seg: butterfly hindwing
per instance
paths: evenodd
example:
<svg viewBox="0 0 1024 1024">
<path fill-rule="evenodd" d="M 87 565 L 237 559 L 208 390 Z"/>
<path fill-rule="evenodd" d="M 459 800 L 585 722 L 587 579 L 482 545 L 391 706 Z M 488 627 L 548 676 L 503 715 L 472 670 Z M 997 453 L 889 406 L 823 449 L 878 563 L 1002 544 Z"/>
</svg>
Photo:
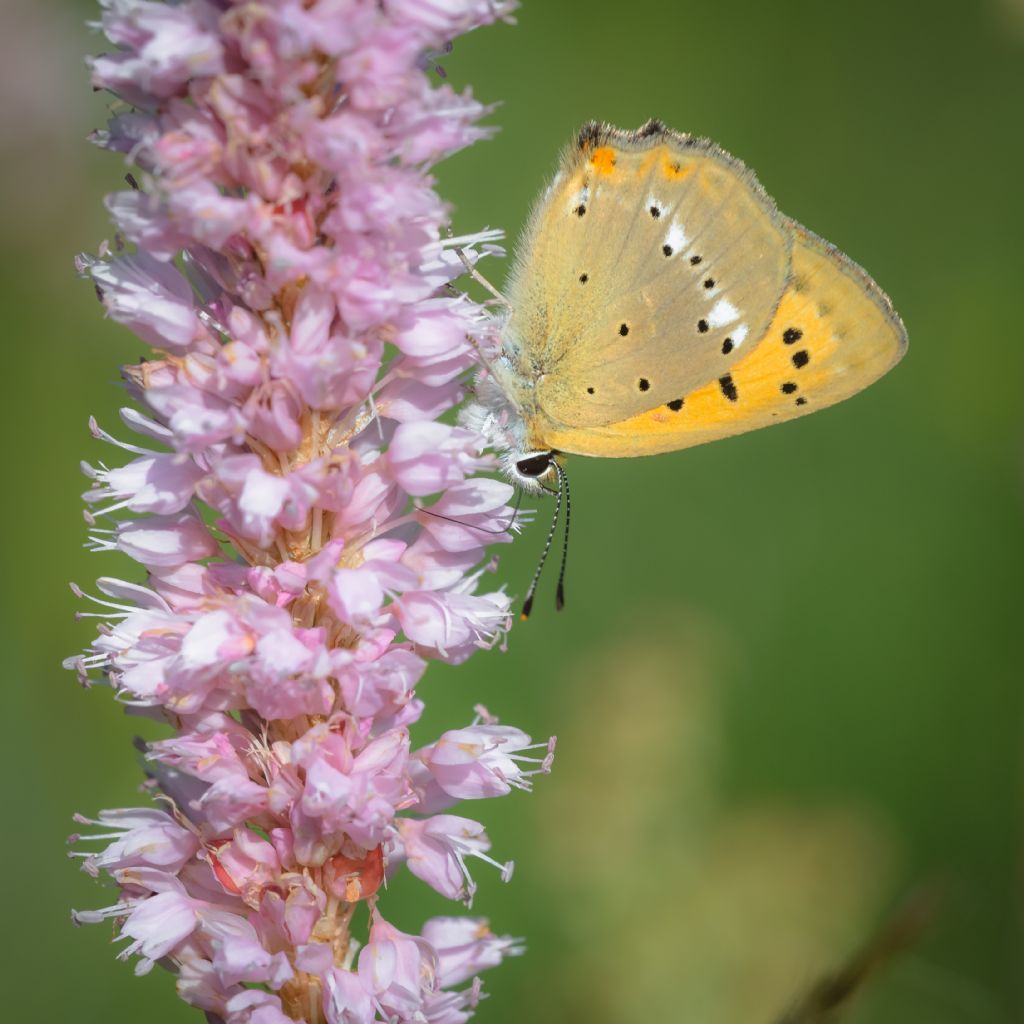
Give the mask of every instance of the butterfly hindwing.
<svg viewBox="0 0 1024 1024">
<path fill-rule="evenodd" d="M 871 384 L 898 362 L 907 347 L 906 332 L 888 299 L 864 271 L 828 243 L 793 223 L 792 274 L 768 330 L 726 372 L 698 387 L 619 422 L 595 427 L 560 427 L 552 422 L 538 422 L 533 431 L 543 436 L 543 444 L 559 451 L 597 456 L 636 456 L 675 450 L 793 419 L 841 401 Z"/>
<path fill-rule="evenodd" d="M 792 228 L 744 166 L 710 142 L 670 132 L 652 123 L 634 133 L 593 125 L 582 130 L 579 142 L 565 153 L 559 174 L 536 208 L 518 251 L 529 258 L 518 260 L 508 289 L 511 311 L 504 339 L 521 377 L 533 382 L 529 401 L 546 420 L 561 427 L 595 427 L 621 422 L 691 391 L 737 364 L 772 320 L 790 272 Z"/>
</svg>

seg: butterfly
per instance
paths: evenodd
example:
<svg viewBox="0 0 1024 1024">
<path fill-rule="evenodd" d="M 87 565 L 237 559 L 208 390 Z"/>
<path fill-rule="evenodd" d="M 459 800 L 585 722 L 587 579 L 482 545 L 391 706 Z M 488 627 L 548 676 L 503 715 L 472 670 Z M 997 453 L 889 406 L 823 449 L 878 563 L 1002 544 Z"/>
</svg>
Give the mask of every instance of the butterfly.
<svg viewBox="0 0 1024 1024">
<path fill-rule="evenodd" d="M 672 131 L 653 119 L 634 132 L 589 122 L 563 153 L 556 176 L 535 204 L 517 250 L 505 296 L 488 286 L 505 304 L 500 351 L 480 375 L 462 420 L 488 437 L 508 478 L 527 492 L 568 492 L 562 456 L 632 457 L 678 450 L 807 415 L 859 392 L 891 369 L 907 350 L 907 334 L 890 301 L 865 271 L 824 240 L 780 212 L 749 169 L 711 141 Z"/>
</svg>

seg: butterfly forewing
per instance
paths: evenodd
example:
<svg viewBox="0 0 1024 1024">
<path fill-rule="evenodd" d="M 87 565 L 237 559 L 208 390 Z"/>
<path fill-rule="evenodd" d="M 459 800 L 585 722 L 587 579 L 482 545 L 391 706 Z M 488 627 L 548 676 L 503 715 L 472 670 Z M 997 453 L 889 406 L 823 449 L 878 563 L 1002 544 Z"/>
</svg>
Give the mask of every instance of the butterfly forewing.
<svg viewBox="0 0 1024 1024">
<path fill-rule="evenodd" d="M 509 289 L 511 310 L 506 342 L 523 376 L 533 381 L 536 414 L 556 426 L 593 427 L 619 422 L 676 399 L 729 372 L 767 330 L 789 277 L 792 230 L 748 170 L 713 144 L 648 126 L 633 134 L 592 125 L 582 131 L 579 144 L 566 151 L 556 180 L 535 209 L 520 250 L 530 256 L 517 264 Z"/>
</svg>

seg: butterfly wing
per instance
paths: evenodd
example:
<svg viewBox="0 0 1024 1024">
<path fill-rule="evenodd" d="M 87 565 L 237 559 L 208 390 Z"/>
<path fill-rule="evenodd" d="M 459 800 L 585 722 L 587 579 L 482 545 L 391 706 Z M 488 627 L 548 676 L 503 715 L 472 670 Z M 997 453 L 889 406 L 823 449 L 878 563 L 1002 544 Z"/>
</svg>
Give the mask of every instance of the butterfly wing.
<svg viewBox="0 0 1024 1024">
<path fill-rule="evenodd" d="M 572 428 L 541 419 L 537 425 L 545 446 L 566 452 L 597 456 L 636 456 L 680 449 L 796 418 L 841 401 L 871 384 L 895 365 L 907 350 L 906 330 L 887 297 L 861 268 L 824 240 L 791 221 L 794 240 L 791 277 L 768 329 L 727 372 L 661 405 L 608 425 Z"/>
<path fill-rule="evenodd" d="M 672 400 L 729 371 L 770 324 L 790 273 L 792 229 L 745 166 L 708 141 L 672 133 L 653 121 L 635 133 L 589 124 L 563 156 L 561 169 L 532 214 L 507 291 L 511 310 L 504 334 L 506 351 L 527 394 L 515 396 L 529 419 L 533 409 L 552 423 L 581 429 L 619 422 Z"/>
</svg>

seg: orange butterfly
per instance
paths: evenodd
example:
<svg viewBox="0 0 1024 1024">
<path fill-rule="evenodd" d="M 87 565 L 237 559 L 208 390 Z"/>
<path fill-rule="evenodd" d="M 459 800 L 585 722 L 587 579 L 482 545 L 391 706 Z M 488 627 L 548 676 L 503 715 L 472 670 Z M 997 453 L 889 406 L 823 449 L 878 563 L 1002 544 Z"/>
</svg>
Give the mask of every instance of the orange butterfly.
<svg viewBox="0 0 1024 1024">
<path fill-rule="evenodd" d="M 634 133 L 591 122 L 564 153 L 557 174 L 535 206 L 518 249 L 509 284 L 501 353 L 477 382 L 476 397 L 463 418 L 492 441 L 511 480 L 530 492 L 564 490 L 561 454 L 620 457 L 646 455 L 680 449 L 806 415 L 857 393 L 893 367 L 907 350 L 906 331 L 887 297 L 864 271 L 827 242 L 780 213 L 748 168 L 711 142 L 671 131 L 651 120 Z"/>
</svg>

